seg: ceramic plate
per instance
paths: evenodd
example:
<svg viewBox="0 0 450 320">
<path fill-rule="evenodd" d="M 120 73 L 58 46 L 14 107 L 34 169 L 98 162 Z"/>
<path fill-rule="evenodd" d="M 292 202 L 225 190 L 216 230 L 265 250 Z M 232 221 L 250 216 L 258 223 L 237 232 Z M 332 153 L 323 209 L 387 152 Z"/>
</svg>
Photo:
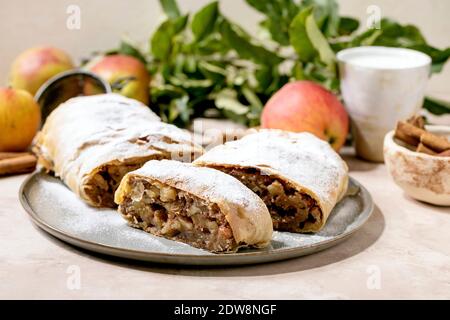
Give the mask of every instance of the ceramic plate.
<svg viewBox="0 0 450 320">
<path fill-rule="evenodd" d="M 269 247 L 261 250 L 247 249 L 231 254 L 214 254 L 180 243 L 151 235 L 145 232 L 128 226 L 125 221 L 117 211 L 109 209 L 97 209 L 88 206 L 74 194 L 58 179 L 44 173 L 36 172 L 23 183 L 20 192 L 21 203 L 32 219 L 39 227 L 54 236 L 75 246 L 104 254 L 138 260 L 162 263 L 193 265 L 234 265 L 259 263 L 275 261 L 297 257 L 314 253 L 332 247 L 348 237 L 362 226 L 369 218 L 373 210 L 373 201 L 368 191 L 355 180 L 351 178 L 349 190 L 353 190 L 353 195 L 348 195 L 335 207 L 322 231 L 315 234 L 296 234 L 285 232 L 274 232 L 273 239 Z"/>
</svg>

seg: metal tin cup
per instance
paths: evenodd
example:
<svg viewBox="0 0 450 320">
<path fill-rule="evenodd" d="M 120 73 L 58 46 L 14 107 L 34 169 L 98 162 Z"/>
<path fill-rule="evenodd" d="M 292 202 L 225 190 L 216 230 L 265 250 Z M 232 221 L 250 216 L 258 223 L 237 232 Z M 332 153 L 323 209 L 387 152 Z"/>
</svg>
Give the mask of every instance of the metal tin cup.
<svg viewBox="0 0 450 320">
<path fill-rule="evenodd" d="M 374 47 L 360 47 L 348 49 L 338 52 L 337 57 L 339 63 L 341 83 L 341 90 L 346 107 L 352 121 L 352 131 L 355 142 L 355 147 L 357 155 L 366 160 L 377 162 L 383 162 L 383 147 L 384 135 L 395 127 L 397 121 L 406 119 L 421 109 L 427 83 L 430 74 L 431 58 L 427 55 L 418 51 L 400 48 Z"/>
<path fill-rule="evenodd" d="M 47 117 L 57 106 L 71 98 L 78 96 L 90 95 L 106 93 L 110 93 L 112 90 L 108 82 L 91 72 L 78 69 L 74 69 L 60 73 L 45 82 L 39 89 L 35 95 L 35 99 L 41 107 L 42 124 Z"/>
</svg>

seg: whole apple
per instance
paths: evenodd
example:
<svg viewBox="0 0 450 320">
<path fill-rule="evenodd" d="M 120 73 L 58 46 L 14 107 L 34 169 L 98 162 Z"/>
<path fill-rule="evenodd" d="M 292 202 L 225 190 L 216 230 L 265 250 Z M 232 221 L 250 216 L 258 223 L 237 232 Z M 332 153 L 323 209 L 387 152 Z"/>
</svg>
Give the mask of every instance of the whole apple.
<svg viewBox="0 0 450 320">
<path fill-rule="evenodd" d="M 33 97 L 29 92 L 20 89 L 4 88 L 0 88 L 0 152 L 7 151 L 14 152 L 19 151 L 23 151 L 27 149 L 40 126 L 41 114 L 39 105 L 34 101 Z"/>
<path fill-rule="evenodd" d="M 10 84 L 13 88 L 25 90 L 34 95 L 41 85 L 46 81 L 57 74 L 64 71 L 69 70 L 74 68 L 71 58 L 63 51 L 57 48 L 45 46 L 28 49 L 22 53 L 14 60 L 10 73 Z"/>
<path fill-rule="evenodd" d="M 262 113 L 261 122 L 262 128 L 279 129 L 296 132 L 309 132 L 324 140 L 328 141 L 337 152 L 345 142 L 349 127 L 349 121 L 347 113 L 344 107 L 340 102 L 337 97 L 320 85 L 309 81 L 295 81 L 287 84 L 271 97 L 265 106 Z"/>
<path fill-rule="evenodd" d="M 102 57 L 99 61 L 95 61 L 89 64 L 88 69 L 102 77 L 112 85 L 116 84 L 122 80 L 124 81 L 123 86 L 119 89 L 113 90 L 127 97 L 136 99 L 148 105 L 149 101 L 149 88 L 150 76 L 144 64 L 139 60 L 131 56 L 117 54 Z"/>
</svg>

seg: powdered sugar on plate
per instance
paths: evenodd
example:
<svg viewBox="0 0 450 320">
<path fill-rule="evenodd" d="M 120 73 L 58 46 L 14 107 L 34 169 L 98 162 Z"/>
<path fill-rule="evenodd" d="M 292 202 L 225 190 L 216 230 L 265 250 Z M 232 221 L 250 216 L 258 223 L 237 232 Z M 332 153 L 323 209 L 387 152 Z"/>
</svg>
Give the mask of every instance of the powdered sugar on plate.
<svg viewBox="0 0 450 320">
<path fill-rule="evenodd" d="M 31 178 L 24 188 L 23 195 L 26 201 L 38 219 L 55 229 L 69 236 L 95 244 L 100 244 L 123 250 L 134 250 L 144 252 L 150 256 L 156 253 L 163 253 L 182 257 L 186 255 L 202 256 L 209 255 L 216 257 L 224 255 L 215 255 L 203 250 L 197 249 L 185 244 L 158 237 L 128 226 L 126 222 L 116 210 L 108 209 L 99 209 L 88 206 L 65 186 L 60 179 L 39 172 Z M 274 232 L 271 245 L 267 248 L 261 250 L 253 249 L 244 249 L 237 253 L 258 253 L 269 254 L 281 252 L 285 249 L 298 249 L 298 255 L 303 255 L 313 246 L 326 247 L 325 243 L 341 238 L 361 226 L 371 213 L 371 196 L 359 194 L 345 197 L 334 209 L 325 226 L 318 234 L 298 234 L 283 232 Z"/>
<path fill-rule="evenodd" d="M 53 227 L 63 232 L 81 239 L 91 241 L 105 245 L 127 249 L 163 252 L 168 253 L 181 253 L 209 254 L 208 252 L 193 248 L 188 245 L 168 240 L 151 235 L 143 231 L 130 227 L 117 211 L 112 209 L 100 209 L 91 207 L 85 203 L 72 192 L 58 179 L 43 174 L 29 189 L 27 198 L 34 208 L 38 208 L 39 217 Z"/>
</svg>

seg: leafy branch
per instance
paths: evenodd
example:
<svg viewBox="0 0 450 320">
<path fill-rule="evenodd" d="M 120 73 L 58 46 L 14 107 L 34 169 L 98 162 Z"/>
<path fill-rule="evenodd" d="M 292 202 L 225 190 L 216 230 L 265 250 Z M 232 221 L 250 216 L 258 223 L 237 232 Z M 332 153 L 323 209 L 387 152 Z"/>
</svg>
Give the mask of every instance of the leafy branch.
<svg viewBox="0 0 450 320">
<path fill-rule="evenodd" d="M 269 39 L 257 39 L 221 13 L 218 1 L 211 2 L 192 15 L 183 15 L 175 0 L 159 0 L 167 18 L 150 37 L 150 54 L 144 54 L 128 43 L 122 42 L 118 52 L 134 56 L 146 63 L 153 76 L 151 87 L 152 108 L 166 121 L 186 127 L 195 116 L 224 117 L 249 125 L 258 125 L 260 113 L 267 100 L 288 81 L 296 79 L 312 80 L 339 94 L 339 80 L 335 54 L 342 49 L 366 45 L 401 47 L 415 49 L 430 55 L 433 61 L 432 72 L 440 72 L 450 56 L 450 48 L 440 50 L 429 45 L 417 27 L 410 25 L 402 25 L 389 19 L 382 19 L 380 29 L 370 29 L 358 32 L 360 24 L 355 18 L 339 16 L 337 1 L 333 0 L 244 0 L 248 5 L 262 14 L 263 18 L 259 25 Z M 427 99 L 424 105 L 430 112 L 441 114 L 450 112 L 449 105 L 433 99 Z"/>
</svg>

